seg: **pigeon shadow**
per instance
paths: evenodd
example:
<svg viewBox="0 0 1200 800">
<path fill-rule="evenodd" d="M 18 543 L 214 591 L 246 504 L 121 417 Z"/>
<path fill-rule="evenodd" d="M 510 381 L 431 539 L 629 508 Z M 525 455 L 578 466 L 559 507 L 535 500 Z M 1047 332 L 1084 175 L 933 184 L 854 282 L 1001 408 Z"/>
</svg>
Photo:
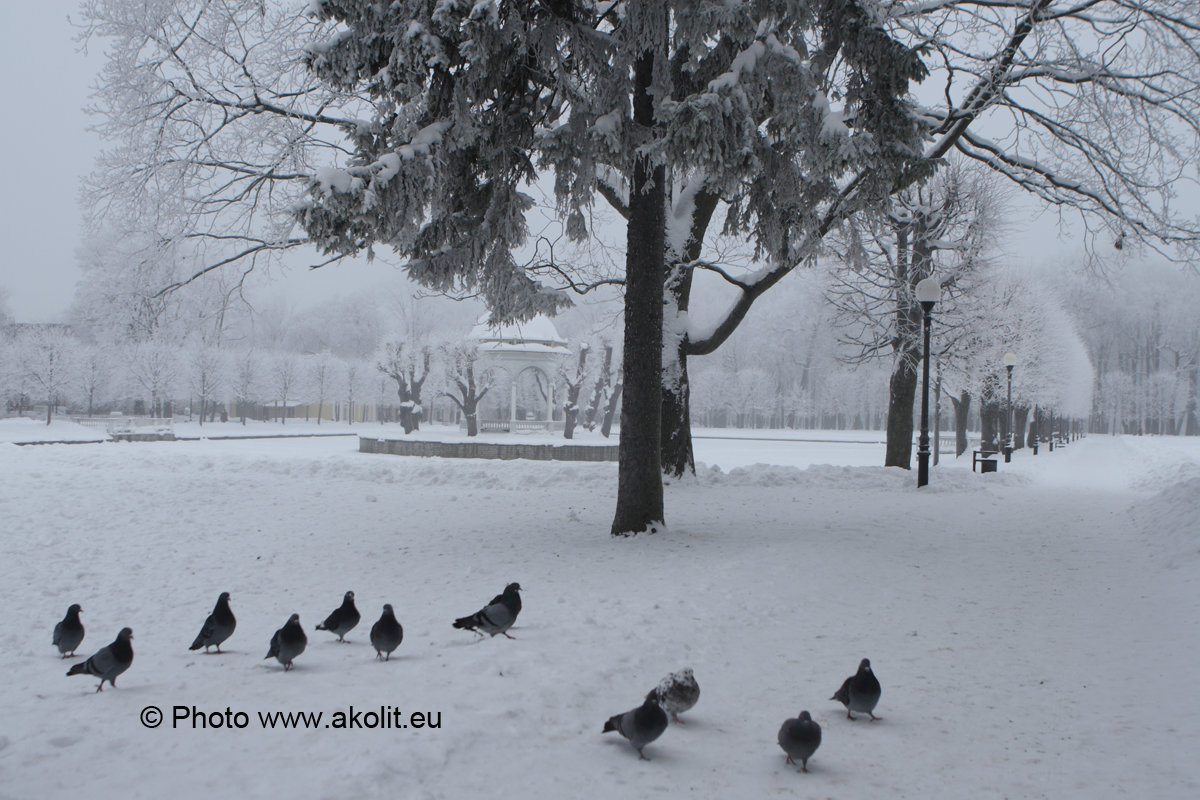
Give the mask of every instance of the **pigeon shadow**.
<svg viewBox="0 0 1200 800">
<path fill-rule="evenodd" d="M 637 751 L 624 738 L 608 738 L 605 740 L 607 747 L 624 749 L 635 762 L 648 761 L 654 763 L 673 763 L 678 761 L 670 755 L 668 750 L 657 748 L 652 743 L 643 749 L 647 752 L 644 759 L 639 759 Z"/>
</svg>

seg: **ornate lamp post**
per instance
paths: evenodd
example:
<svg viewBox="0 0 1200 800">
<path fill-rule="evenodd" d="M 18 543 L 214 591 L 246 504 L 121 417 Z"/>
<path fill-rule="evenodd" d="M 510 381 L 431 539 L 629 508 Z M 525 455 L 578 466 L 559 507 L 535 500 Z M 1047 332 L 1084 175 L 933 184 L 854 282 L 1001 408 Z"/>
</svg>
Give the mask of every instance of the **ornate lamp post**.
<svg viewBox="0 0 1200 800">
<path fill-rule="evenodd" d="M 918 488 L 927 485 L 929 477 L 930 443 L 928 414 L 929 410 L 929 393 L 931 318 L 933 308 L 940 297 L 940 283 L 930 276 L 918 282 L 915 288 L 916 297 L 924 311 L 923 318 L 924 343 L 923 352 L 923 375 L 920 432 L 918 455 Z"/>
<path fill-rule="evenodd" d="M 1014 419 L 1012 400 L 1012 377 L 1013 369 L 1017 362 L 1018 358 L 1014 352 L 1010 351 L 1003 356 L 1003 363 L 1007 372 L 1007 434 L 1004 449 L 1004 459 L 1006 463 L 1011 462 L 1011 458 L 1014 447 L 1014 433 L 1013 429 Z"/>
</svg>

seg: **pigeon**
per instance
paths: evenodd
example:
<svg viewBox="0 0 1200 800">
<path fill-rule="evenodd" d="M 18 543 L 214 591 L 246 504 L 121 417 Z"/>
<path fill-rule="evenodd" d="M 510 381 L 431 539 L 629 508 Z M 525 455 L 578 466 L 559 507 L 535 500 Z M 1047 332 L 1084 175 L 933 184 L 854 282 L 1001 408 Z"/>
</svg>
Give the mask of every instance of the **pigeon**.
<svg viewBox="0 0 1200 800">
<path fill-rule="evenodd" d="M 229 606 L 230 596 L 228 592 L 221 592 L 212 613 L 206 618 L 201 630 L 188 650 L 196 650 L 203 646 L 207 654 L 209 646 L 215 646 L 220 654 L 220 645 L 232 635 L 236 626 L 236 620 Z"/>
<path fill-rule="evenodd" d="M 132 630 L 127 627 L 122 629 L 112 643 L 100 649 L 84 662 L 72 666 L 66 674 L 70 676 L 80 674 L 87 674 L 102 678 L 96 692 L 102 691 L 103 683 L 107 680 L 114 688 L 116 678 L 130 667 L 134 656 L 131 641 L 133 637 Z"/>
<path fill-rule="evenodd" d="M 691 668 L 685 668 L 664 678 L 653 691 L 656 700 L 665 712 L 676 722 L 680 722 L 678 714 L 688 710 L 694 706 L 698 700 L 700 693 L 700 689 L 696 681 Z"/>
<path fill-rule="evenodd" d="M 79 618 L 82 609 L 79 604 L 72 604 L 68 609 L 64 618 L 54 626 L 52 644 L 57 646 L 62 658 L 75 655 L 75 651 L 84 637 L 85 630 Z"/>
<path fill-rule="evenodd" d="M 472 615 L 457 619 L 453 624 L 453 628 L 471 630 L 482 636 L 483 632 L 489 634 L 493 637 L 498 634 L 502 634 L 508 638 L 514 638 L 506 632 L 514 623 L 522 607 L 519 593 L 521 589 L 520 585 L 514 582 L 507 585 L 502 594 L 496 596 L 484 608 Z"/>
<path fill-rule="evenodd" d="M 852 720 L 856 719 L 851 712 L 856 711 L 869 714 L 873 721 L 879 719 L 872 713 L 881 696 L 881 687 L 871 668 L 869 659 L 864 658 L 860 663 L 857 673 L 845 680 L 840 688 L 830 699 L 839 701 L 847 707 L 847 718 Z"/>
<path fill-rule="evenodd" d="M 324 630 L 337 634 L 339 642 L 345 642 L 344 636 L 357 625 L 360 620 L 360 615 L 354 604 L 354 591 L 347 591 L 341 606 L 330 613 L 324 621 L 316 626 L 316 630 Z"/>
<path fill-rule="evenodd" d="M 809 712 L 805 710 L 800 712 L 799 718 L 785 720 L 778 732 L 777 742 L 787 755 L 786 763 L 793 764 L 799 759 L 802 772 L 807 772 L 807 761 L 819 747 L 821 740 L 821 727 L 817 722 L 813 721 Z"/>
<path fill-rule="evenodd" d="M 616 731 L 629 740 L 632 746 L 638 751 L 640 760 L 649 760 L 644 756 L 643 748 L 658 738 L 668 726 L 668 716 L 655 698 L 655 691 L 651 691 L 641 706 L 632 710 L 611 717 L 605 724 L 602 733 Z"/>
<path fill-rule="evenodd" d="M 269 650 L 265 658 L 275 657 L 284 667 L 285 671 L 291 670 L 293 660 L 304 652 L 307 644 L 307 638 L 300 624 L 298 614 L 293 613 L 283 627 L 277 630 L 272 637 Z"/>
<path fill-rule="evenodd" d="M 400 623 L 395 618 L 393 607 L 389 604 L 385 604 L 380 618 L 373 625 L 370 631 L 370 642 L 377 652 L 377 659 L 390 660 L 390 653 L 400 645 L 403 639 L 403 629 Z"/>
</svg>

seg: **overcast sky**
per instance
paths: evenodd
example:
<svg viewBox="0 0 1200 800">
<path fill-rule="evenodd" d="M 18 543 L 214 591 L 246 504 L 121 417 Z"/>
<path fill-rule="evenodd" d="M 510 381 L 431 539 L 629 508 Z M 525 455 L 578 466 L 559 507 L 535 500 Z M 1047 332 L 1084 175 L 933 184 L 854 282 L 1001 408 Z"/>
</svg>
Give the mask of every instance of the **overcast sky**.
<svg viewBox="0 0 1200 800">
<path fill-rule="evenodd" d="M 89 122 L 83 111 L 99 58 L 80 55 L 66 14 L 75 4 L 53 0 L 0 0 L 0 103 L 5 121 L 0 127 L 0 154 L 3 158 L 0 198 L 0 287 L 6 291 L 9 306 L 18 321 L 47 321 L 59 318 L 66 309 L 78 275 L 75 253 L 79 240 L 78 178 L 88 171 L 99 150 L 98 140 L 84 130 Z"/>
<path fill-rule="evenodd" d="M 4 157 L 0 183 L 0 287 L 17 322 L 57 321 L 64 319 L 80 274 L 75 262 L 81 234 L 78 199 L 80 179 L 90 171 L 102 143 L 86 129 L 92 120 L 83 112 L 104 57 L 94 45 L 88 55 L 81 53 L 69 16 L 79 21 L 76 3 L 59 0 L 0 0 L 0 103 L 6 123 L 0 127 L 0 153 Z M 298 266 L 272 277 L 270 293 L 284 295 L 293 306 L 303 307 L 331 294 L 343 294 L 395 279 L 396 269 L 379 261 L 371 265 L 361 261 L 311 273 L 298 260 Z M 1061 264 L 1078 245 L 1058 241 L 1057 231 L 1048 219 L 1035 223 L 1019 213 L 1009 237 L 1010 253 L 1021 260 Z"/>
</svg>

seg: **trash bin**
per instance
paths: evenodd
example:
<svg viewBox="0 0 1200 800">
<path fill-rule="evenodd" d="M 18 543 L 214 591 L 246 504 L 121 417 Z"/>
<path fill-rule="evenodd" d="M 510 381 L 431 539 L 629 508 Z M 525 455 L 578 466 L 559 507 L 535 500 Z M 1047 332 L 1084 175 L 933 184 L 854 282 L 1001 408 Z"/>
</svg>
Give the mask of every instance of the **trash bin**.
<svg viewBox="0 0 1200 800">
<path fill-rule="evenodd" d="M 981 474 L 982 473 L 997 472 L 998 466 L 997 458 L 985 458 L 978 461 Z"/>
</svg>

